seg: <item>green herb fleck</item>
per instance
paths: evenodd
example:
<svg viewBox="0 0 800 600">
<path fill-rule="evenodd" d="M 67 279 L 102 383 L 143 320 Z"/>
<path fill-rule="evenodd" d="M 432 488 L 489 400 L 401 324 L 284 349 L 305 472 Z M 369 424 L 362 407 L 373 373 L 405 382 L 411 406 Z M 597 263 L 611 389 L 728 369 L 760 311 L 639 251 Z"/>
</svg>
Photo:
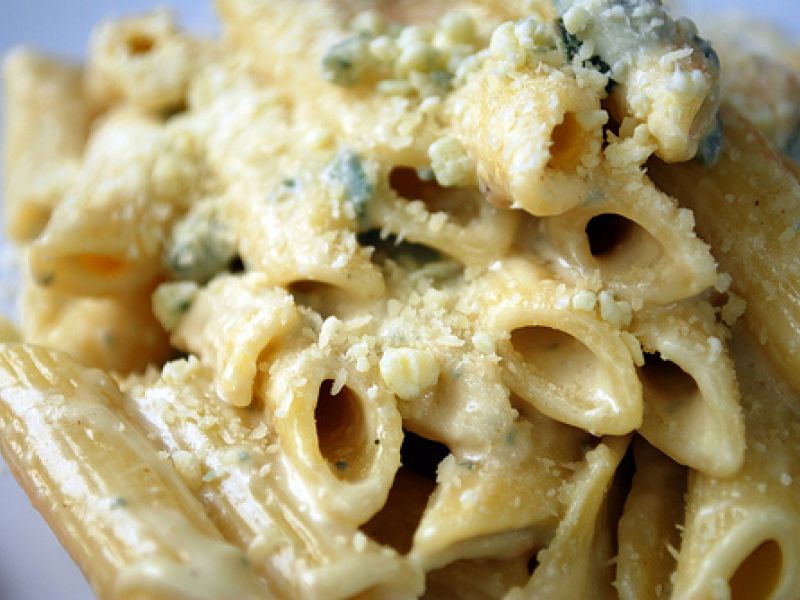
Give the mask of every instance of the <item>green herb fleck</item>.
<svg viewBox="0 0 800 600">
<path fill-rule="evenodd" d="M 380 445 L 381 442 L 380 439 L 375 438 L 373 443 L 376 445 Z"/>
<path fill-rule="evenodd" d="M 118 509 L 126 507 L 128 503 L 124 497 L 116 497 L 111 500 L 110 507 L 112 509 Z"/>
<path fill-rule="evenodd" d="M 52 285 L 55 279 L 54 273 L 50 272 L 46 272 L 44 273 L 35 275 L 35 280 L 38 285 L 46 287 Z"/>
<path fill-rule="evenodd" d="M 242 450 L 243 451 L 240 451 L 238 456 L 240 461 L 244 462 L 250 459 L 251 455 L 246 451 Z"/>
<path fill-rule="evenodd" d="M 108 347 L 114 347 L 117 343 L 118 339 L 115 333 L 111 330 L 107 330 L 102 333 L 102 340 L 104 345 Z"/>
<path fill-rule="evenodd" d="M 191 308 L 192 302 L 191 297 L 182 299 L 176 304 L 175 309 L 178 314 L 185 314 Z"/>
<path fill-rule="evenodd" d="M 202 478 L 202 481 L 207 483 L 212 481 L 217 478 L 217 473 L 213 470 L 208 470 L 210 471 L 206 472 Z"/>
<path fill-rule="evenodd" d="M 454 75 L 448 71 L 442 70 L 435 70 L 430 72 L 429 77 L 437 89 L 443 93 L 448 91 L 451 85 Z"/>
<path fill-rule="evenodd" d="M 460 466 L 467 469 L 471 471 L 475 470 L 476 466 L 476 462 L 468 459 L 466 459 L 459 462 L 459 466 Z"/>
<path fill-rule="evenodd" d="M 347 461 L 345 460 L 339 460 L 335 462 L 335 466 L 337 470 L 341 471 L 345 471 L 348 467 L 349 466 Z"/>
<path fill-rule="evenodd" d="M 517 434 L 516 430 L 511 430 L 506 433 L 505 439 L 505 443 L 510 446 L 514 446 L 516 438 Z"/>
</svg>

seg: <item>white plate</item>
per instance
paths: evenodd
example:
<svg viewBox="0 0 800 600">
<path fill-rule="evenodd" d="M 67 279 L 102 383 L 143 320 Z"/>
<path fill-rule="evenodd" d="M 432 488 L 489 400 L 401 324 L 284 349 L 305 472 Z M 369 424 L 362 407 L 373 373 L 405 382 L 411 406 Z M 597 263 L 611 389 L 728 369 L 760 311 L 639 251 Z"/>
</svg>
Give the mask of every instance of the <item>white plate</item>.
<svg viewBox="0 0 800 600">
<path fill-rule="evenodd" d="M 0 600 L 90 600 L 94 597 L 84 579 L 44 522 L 34 510 L 0 460 Z M 65 2 L 61 0 L 30 0 L 26 2 L 0 2 L 0 55 L 18 44 L 29 44 L 45 50 L 77 58 L 82 57 L 92 25 L 106 16 L 123 14 L 163 3 L 155 0 L 116 0 L 112 6 L 101 0 L 83 0 L 79 2 Z M 800 36 L 800 7 L 792 0 L 763 0 L 755 4 L 751 0 L 693 0 L 697 4 L 701 4 L 703 13 L 708 14 L 721 7 L 760 14 L 781 24 L 795 35 Z M 177 8 L 185 25 L 194 31 L 209 32 L 215 28 L 209 0 L 171 0 L 170 4 Z M 0 251 L 0 313 L 12 314 L 10 294 L 13 290 L 8 268 L 7 252 Z M 691 6 L 691 0 L 680 3 Z"/>
</svg>

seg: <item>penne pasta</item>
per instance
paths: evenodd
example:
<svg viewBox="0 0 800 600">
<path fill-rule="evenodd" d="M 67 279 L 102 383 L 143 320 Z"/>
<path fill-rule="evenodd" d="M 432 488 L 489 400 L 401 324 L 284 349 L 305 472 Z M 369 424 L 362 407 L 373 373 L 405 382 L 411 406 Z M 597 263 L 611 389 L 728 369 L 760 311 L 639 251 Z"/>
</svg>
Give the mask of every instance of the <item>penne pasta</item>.
<svg viewBox="0 0 800 600">
<path fill-rule="evenodd" d="M 28 285 L 22 295 L 21 328 L 26 342 L 50 347 L 65 353 L 84 366 L 125 374 L 142 371 L 149 365 L 159 364 L 168 359 L 172 353 L 167 335 L 148 307 L 149 290 L 132 290 L 129 294 L 95 298 L 75 297 L 40 286 Z"/>
<path fill-rule="evenodd" d="M 573 499 L 550 544 L 537 555 L 538 566 L 524 587 L 514 589 L 506 596 L 510 600 L 532 597 L 559 597 L 573 599 L 592 597 L 613 597 L 612 578 L 609 561 L 612 557 L 610 551 L 602 549 L 602 531 L 601 520 L 607 504 L 606 494 L 617 466 L 622 459 L 629 442 L 629 438 L 610 438 L 587 453 L 585 465 L 576 473 L 569 490 L 564 491 Z"/>
<path fill-rule="evenodd" d="M 740 326 L 733 337 L 733 357 L 742 380 L 742 398 L 747 435 L 747 449 L 743 467 L 732 477 L 720 479 L 694 472 L 689 475 L 685 522 L 681 548 L 674 580 L 674 596 L 688 599 L 713 597 L 722 594 L 738 597 L 767 598 L 793 598 L 800 592 L 797 566 L 800 554 L 798 547 L 800 522 L 798 515 L 797 430 L 797 400 L 795 394 L 772 370 L 757 343 Z"/>
<path fill-rule="evenodd" d="M 235 406 L 249 406 L 253 397 L 253 388 L 259 368 L 263 368 L 266 357 L 283 343 L 282 338 L 292 333 L 300 325 L 300 317 L 289 294 L 281 289 L 267 285 L 267 278 L 258 273 L 252 273 L 242 277 L 223 276 L 216 279 L 203 291 L 192 299 L 190 308 L 175 330 L 172 337 L 177 347 L 192 351 L 214 367 L 217 382 L 216 391 L 220 398 Z"/>
<path fill-rule="evenodd" d="M 301 487 L 285 484 L 301 475 L 293 468 L 262 412 L 254 408 L 232 407 L 208 391 L 215 376 L 195 359 L 171 362 L 160 377 L 152 374 L 126 380 L 125 410 L 137 426 L 165 452 L 185 483 L 203 503 L 208 514 L 225 536 L 242 549 L 253 568 L 267 578 L 279 597 L 348 598 L 361 593 L 364 598 L 401 597 L 419 592 L 422 584 L 421 575 L 401 557 L 371 541 L 352 524 L 321 516 L 315 508 L 318 498 Z"/>
<path fill-rule="evenodd" d="M 718 56 L 689 20 L 670 17 L 660 0 L 217 0 L 222 35 L 207 40 L 184 32 L 166 9 L 105 21 L 94 31 L 84 66 L 69 66 L 22 49 L 6 60 L 8 232 L 21 246 L 21 331 L 0 317 L 0 449 L 14 474 L 80 566 L 99 598 L 379 600 L 436 599 L 791 600 L 800 596 L 800 517 L 796 348 L 800 335 L 796 274 L 797 168 L 719 96 L 735 96 L 730 80 L 720 83 Z M 772 100 L 792 97 L 788 59 L 763 76 L 787 86 L 747 98 L 770 113 Z M 789 153 L 793 134 L 768 118 L 760 124 Z"/>
<path fill-rule="evenodd" d="M 745 436 L 736 375 L 725 345 L 727 331 L 717 323 L 710 306 L 699 301 L 687 302 L 666 314 L 663 310 L 641 311 L 633 328 L 645 352 L 644 364 L 638 370 L 642 385 L 645 410 L 640 432 L 649 442 L 678 462 L 706 474 L 722 477 L 733 475 L 741 468 L 745 450 Z"/>
<path fill-rule="evenodd" d="M 795 388 L 800 389 L 797 364 L 799 321 L 797 299 L 798 265 L 796 258 L 800 237 L 796 236 L 794 226 L 800 219 L 797 199 L 800 189 L 796 180 L 761 134 L 731 107 L 723 107 L 722 116 L 725 123 L 725 143 L 718 163 L 707 168 L 693 162 L 669 167 L 654 163 L 650 169 L 656 183 L 694 211 L 699 233 L 716 248 L 715 256 L 724 271 L 733 277 L 732 289 L 748 302 L 745 319 L 750 329 L 764 344 L 768 354 Z"/>
<path fill-rule="evenodd" d="M 183 193 L 191 184 L 187 183 L 194 174 L 191 169 L 169 172 L 170 177 L 177 178 L 169 189 L 160 189 L 158 183 L 155 153 L 162 148 L 167 155 L 177 155 L 176 160 L 193 161 L 192 146 L 183 144 L 170 144 L 157 123 L 144 115 L 125 109 L 109 115 L 94 135 L 87 149 L 82 172 L 40 237 L 30 246 L 29 265 L 34 281 L 68 293 L 95 296 L 122 292 L 147 285 L 162 273 L 161 256 L 165 234 L 173 219 L 183 208 L 180 203 L 187 200 Z"/>
<path fill-rule="evenodd" d="M 166 10 L 162 9 L 139 16 L 107 21 L 96 28 L 93 34 L 89 49 L 90 60 L 86 69 L 86 95 L 96 107 L 103 108 L 124 103 L 130 103 L 145 111 L 153 112 L 179 110 L 185 106 L 187 89 L 202 47 L 198 41 L 179 32 L 172 14 Z"/>
<path fill-rule="evenodd" d="M 683 522 L 684 500 L 687 471 L 646 443 L 639 437 L 632 443 L 636 470 L 618 527 L 618 550 L 615 586 L 619 593 L 620 600 L 672 598 L 672 575 L 676 566 L 675 554 L 680 546 L 681 537 L 679 528 Z"/>
<path fill-rule="evenodd" d="M 250 568 L 242 552 L 225 541 L 172 468 L 161 460 L 145 438 L 118 411 L 122 398 L 113 380 L 100 372 L 82 368 L 62 354 L 30 346 L 4 343 L 0 349 L 0 420 L 3 430 L 1 446 L 8 464 L 27 485 L 32 498 L 91 581 L 100 598 L 148 597 L 161 598 L 187 597 L 223 599 L 272 597 L 268 587 Z M 36 451 L 28 451 L 23 439 L 35 440 Z"/>
<path fill-rule="evenodd" d="M 522 230 L 521 243 L 543 255 L 558 276 L 575 285 L 597 289 L 598 285 L 607 288 L 617 296 L 638 304 L 666 304 L 696 295 L 716 282 L 716 265 L 707 245 L 695 235 L 693 213 L 678 208 L 674 200 L 662 193 L 637 169 L 612 168 L 592 181 L 579 206 L 563 215 L 545 219 L 533 224 L 539 231 Z"/>
<path fill-rule="evenodd" d="M 5 93 L 4 129 L 5 133 L 4 186 L 6 232 L 10 239 L 19 242 L 27 242 L 35 238 L 46 226 L 53 210 L 66 194 L 77 172 L 89 132 L 91 112 L 82 93 L 83 75 L 80 68 L 35 53 L 29 50 L 20 49 L 7 55 L 4 61 L 3 78 Z"/>
<path fill-rule="evenodd" d="M 499 351 L 504 360 L 503 379 L 512 391 L 550 417 L 597 434 L 625 434 L 640 426 L 642 417 L 641 387 L 635 373 L 634 358 L 622 331 L 596 313 L 595 304 L 576 307 L 573 299 L 579 293 L 551 280 L 534 281 L 535 273 L 525 279 L 510 276 L 507 285 L 511 288 L 488 314 L 490 330 L 503 335 Z"/>
</svg>

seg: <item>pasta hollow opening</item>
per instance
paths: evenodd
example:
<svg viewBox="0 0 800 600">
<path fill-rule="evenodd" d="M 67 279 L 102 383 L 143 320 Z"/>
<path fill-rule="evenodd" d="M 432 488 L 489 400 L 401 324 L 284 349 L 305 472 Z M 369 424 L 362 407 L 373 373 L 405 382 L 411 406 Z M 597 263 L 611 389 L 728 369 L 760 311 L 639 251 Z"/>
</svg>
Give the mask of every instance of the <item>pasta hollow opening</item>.
<svg viewBox="0 0 800 600">
<path fill-rule="evenodd" d="M 664 403 L 689 402 L 700 399 L 701 392 L 695 379 L 674 362 L 664 359 L 659 353 L 645 353 L 645 364 L 639 368 L 640 379 L 642 383 L 644 395 L 648 400 Z"/>
<path fill-rule="evenodd" d="M 369 469 L 371 453 L 367 445 L 366 419 L 359 399 L 355 393 L 347 387 L 343 387 L 334 395 L 333 390 L 333 380 L 325 380 L 320 386 L 315 412 L 316 429 L 320 453 L 329 464 L 331 471 L 340 479 L 352 481 L 362 478 Z"/>
<path fill-rule="evenodd" d="M 651 266 L 662 256 L 663 248 L 656 238 L 635 222 L 621 215 L 610 213 L 604 213 L 595 216 L 588 221 L 585 230 L 591 256 L 597 261 L 602 268 L 616 272 L 623 272 L 635 266 Z"/>
<path fill-rule="evenodd" d="M 380 266 L 384 265 L 387 259 L 393 260 L 404 266 L 422 265 L 443 259 L 441 253 L 427 245 L 400 240 L 393 234 L 381 238 L 380 229 L 372 229 L 358 235 L 358 241 L 360 245 L 374 248 L 371 258 L 372 262 Z"/>
<path fill-rule="evenodd" d="M 417 200 L 423 202 L 429 212 L 434 214 L 440 212 L 446 213 L 452 221 L 461 226 L 465 226 L 478 217 L 483 197 L 479 190 L 468 187 L 447 187 L 439 185 L 435 180 L 422 179 L 416 169 L 411 167 L 394 167 L 389 174 L 389 183 L 392 188 L 399 196 L 412 201 Z"/>
<path fill-rule="evenodd" d="M 581 127 L 574 113 L 568 112 L 564 116 L 563 121 L 554 128 L 551 135 L 550 158 L 547 166 L 552 169 L 570 172 L 575 170 L 578 166 L 586 145 L 588 135 L 586 131 Z"/>
<path fill-rule="evenodd" d="M 538 374 L 568 394 L 578 395 L 582 398 L 590 398 L 595 399 L 599 396 L 604 398 L 610 396 L 609 387 L 605 370 L 597 356 L 584 344 L 572 335 L 559 330 L 543 326 L 529 326 L 513 330 L 511 334 L 511 342 L 514 350 L 522 356 L 526 363 L 536 370 Z"/>
<path fill-rule="evenodd" d="M 332 284 L 310 280 L 302 280 L 291 283 L 286 290 L 292 295 L 296 304 L 310 308 L 317 312 L 324 318 L 337 314 L 338 308 L 341 303 L 347 303 L 350 299 L 345 291 Z"/>
<path fill-rule="evenodd" d="M 77 261 L 82 269 L 93 274 L 104 276 L 117 274 L 123 269 L 125 265 L 124 261 L 108 255 L 93 253 L 84 253 L 77 256 Z"/>
<path fill-rule="evenodd" d="M 778 543 L 772 540 L 764 542 L 749 555 L 739 566 L 729 582 L 732 600 L 766 600 L 771 599 L 780 579 L 783 566 L 782 552 Z"/>
<path fill-rule="evenodd" d="M 392 547 L 401 554 L 409 553 L 413 544 L 413 539 L 429 500 L 435 489 L 438 464 L 449 454 L 449 450 L 442 444 L 422 437 L 405 430 L 401 450 L 401 459 L 402 465 L 397 472 L 386 502 L 380 511 L 360 528 L 376 542 Z"/>
<path fill-rule="evenodd" d="M 126 40 L 126 46 L 130 55 L 141 55 L 149 53 L 155 46 L 155 40 L 149 35 L 142 33 L 137 33 L 130 36 Z"/>
</svg>

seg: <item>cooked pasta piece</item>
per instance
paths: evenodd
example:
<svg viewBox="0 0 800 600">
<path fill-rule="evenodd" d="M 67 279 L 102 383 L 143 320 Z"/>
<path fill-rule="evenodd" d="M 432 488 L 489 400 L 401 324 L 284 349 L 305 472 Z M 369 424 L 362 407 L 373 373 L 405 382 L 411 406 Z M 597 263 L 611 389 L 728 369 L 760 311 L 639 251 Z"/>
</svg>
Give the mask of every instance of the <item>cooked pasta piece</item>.
<svg viewBox="0 0 800 600">
<path fill-rule="evenodd" d="M 559 498 L 573 471 L 581 461 L 591 438 L 588 434 L 549 419 L 517 398 L 515 402 L 524 418 L 514 423 L 488 451 L 478 455 L 457 452 L 440 463 L 437 474 L 437 486 L 419 523 L 410 554 L 411 560 L 428 571 L 460 559 L 502 557 L 532 553 L 549 542 L 563 513 Z"/>
<path fill-rule="evenodd" d="M 379 228 L 381 235 L 393 234 L 398 238 L 425 245 L 467 265 L 478 267 L 485 266 L 506 253 L 513 242 L 519 215 L 511 211 L 497 209 L 486 202 L 476 186 L 441 186 L 434 182 L 421 179 L 415 169 L 404 167 L 394 167 L 386 178 L 379 180 L 374 196 L 365 207 L 367 227 Z"/>
<path fill-rule="evenodd" d="M 726 348 L 727 330 L 717 323 L 712 307 L 704 301 L 687 301 L 668 310 L 658 309 L 641 311 L 632 327 L 646 354 L 644 362 L 639 369 L 644 401 L 644 416 L 640 432 L 649 442 L 678 462 L 706 474 L 721 477 L 733 475 L 741 468 L 745 450 L 745 433 L 735 372 Z"/>
<path fill-rule="evenodd" d="M 590 172 L 599 162 L 603 126 L 609 117 L 600 107 L 601 91 L 580 83 L 575 77 L 543 64 L 534 70 L 529 68 L 517 70 L 508 68 L 506 52 L 501 52 L 499 58 L 486 60 L 477 72 L 469 75 L 466 84 L 459 88 L 450 99 L 454 131 L 462 140 L 466 151 L 476 160 L 479 179 L 486 188 L 489 201 L 499 206 L 519 207 L 535 215 L 560 214 L 577 205 L 588 192 Z"/>
<path fill-rule="evenodd" d="M 640 304 L 666 304 L 696 295 L 716 282 L 716 266 L 708 245 L 695 235 L 693 213 L 678 208 L 674 200 L 662 193 L 636 168 L 621 168 L 605 165 L 590 184 L 578 206 L 563 215 L 544 219 L 531 225 L 539 230 L 534 232 L 521 228 L 522 243 L 533 248 L 546 259 L 558 276 L 581 287 L 605 287 L 619 297 Z"/>
<path fill-rule="evenodd" d="M 21 295 L 21 328 L 26 342 L 50 347 L 66 353 L 82 365 L 123 374 L 142 371 L 146 366 L 162 364 L 171 354 L 168 336 L 151 312 L 148 305 L 149 289 L 131 291 L 125 294 L 95 298 L 76 297 L 28 283 Z"/>
<path fill-rule="evenodd" d="M 504 359 L 503 380 L 515 393 L 550 417 L 597 434 L 625 434 L 640 426 L 642 417 L 641 387 L 637 378 L 629 339 L 619 328 L 624 320 L 630 320 L 630 305 L 625 314 L 612 299 L 615 308 L 604 315 L 602 304 L 598 307 L 594 293 L 587 293 L 594 299 L 587 305 L 583 300 L 584 293 L 548 279 L 536 279 L 537 273 L 514 272 L 512 262 L 500 263 L 496 276 L 488 278 L 489 282 L 500 280 L 500 286 L 479 293 L 493 294 L 494 298 L 487 302 L 486 316 L 490 331 L 505 338 L 499 343 L 498 352 Z"/>
<path fill-rule="evenodd" d="M 607 438 L 587 454 L 585 462 L 575 474 L 564 494 L 569 500 L 565 515 L 548 546 L 538 554 L 537 559 L 539 564 L 524 587 L 514 589 L 507 596 L 508 600 L 528 598 L 559 598 L 579 600 L 585 598 L 612 598 L 616 594 L 611 585 L 613 577 L 610 561 L 613 557 L 613 549 L 608 548 L 602 524 L 608 507 L 608 490 L 617 468 L 626 451 L 629 442 L 627 438 Z"/>
<path fill-rule="evenodd" d="M 277 182 L 265 200 L 253 202 L 250 194 L 243 190 L 229 196 L 226 208 L 227 214 L 239 233 L 239 253 L 249 268 L 265 273 L 273 284 L 288 286 L 308 282 L 327 285 L 341 291 L 347 296 L 368 300 L 378 298 L 384 291 L 383 280 L 377 267 L 370 262 L 368 252 L 358 244 L 355 233 L 356 209 L 353 196 L 363 192 L 350 189 L 347 181 L 327 177 L 323 168 L 312 168 L 309 174 L 293 181 L 292 186 Z M 361 185 L 370 186 L 365 178 Z M 360 177 L 366 178 L 364 171 L 360 171 Z M 361 202 L 369 201 L 368 195 Z"/>
<path fill-rule="evenodd" d="M 27 242 L 36 237 L 47 224 L 52 211 L 65 195 L 75 176 L 89 132 L 90 111 L 82 94 L 83 74 L 79 68 L 26 50 L 16 50 L 6 56 L 3 69 L 5 115 L 4 120 L 5 141 L 3 186 L 5 224 L 7 235 L 16 242 Z"/>
<path fill-rule="evenodd" d="M 0 451 L 103 598 L 308 598 L 312 600 L 635 598 L 770 600 L 800 598 L 800 409 L 759 355 L 764 351 L 799 391 L 798 166 L 774 151 L 734 109 L 719 107 L 718 58 L 690 21 L 669 18 L 659 0 L 217 0 L 223 37 L 205 41 L 182 32 L 166 10 L 104 22 L 95 32 L 85 67 L 73 68 L 22 50 L 8 59 L 8 209 L 10 233 L 23 244 L 22 337 L 0 317 Z M 752 346 L 739 330 L 728 355 L 729 329 L 748 305 L 745 321 L 768 349 Z"/>
<path fill-rule="evenodd" d="M 164 8 L 146 14 L 107 21 L 98 26 L 93 33 L 89 51 L 90 59 L 86 69 L 86 94 L 93 104 L 100 109 L 126 102 L 144 110 L 155 113 L 184 110 L 186 103 L 186 94 L 190 80 L 200 59 L 203 47 L 200 40 L 180 33 L 171 13 Z"/>
<path fill-rule="evenodd" d="M 250 564 L 267 579 L 281 598 L 348 598 L 358 594 L 364 598 L 402 597 L 420 593 L 423 578 L 405 559 L 369 540 L 352 525 L 317 512 L 317 490 L 288 484 L 299 475 L 276 440 L 276 434 L 258 408 L 240 409 L 228 405 L 211 392 L 215 378 L 212 371 L 192 358 L 167 364 L 160 377 L 153 373 L 126 381 L 125 409 L 132 420 L 166 452 L 179 474 L 204 505 L 209 515 L 225 536 L 244 550 Z"/>
<path fill-rule="evenodd" d="M 221 399 L 235 406 L 248 406 L 252 400 L 254 383 L 269 354 L 278 351 L 285 337 L 300 327 L 300 316 L 291 297 L 285 290 L 269 285 L 267 277 L 260 273 L 250 273 L 241 277 L 225 275 L 214 280 L 203 290 L 187 301 L 191 304 L 173 332 L 172 339 L 177 347 L 193 352 L 214 368 L 216 392 Z"/>
<path fill-rule="evenodd" d="M 123 397 L 112 379 L 99 371 L 85 369 L 61 353 L 19 344 L 0 345 L 0 445 L 11 469 L 24 484 L 30 496 L 85 573 L 101 598 L 140 597 L 165 598 L 186 597 L 212 599 L 273 598 L 266 584 L 253 572 L 243 553 L 225 541 L 170 464 L 161 460 L 146 440 L 119 411 Z"/>
<path fill-rule="evenodd" d="M 0 342 L 17 342 L 21 341 L 21 335 L 16 326 L 10 321 L 4 317 L 0 316 Z"/>
<path fill-rule="evenodd" d="M 272 360 L 261 391 L 269 425 L 276 431 L 278 442 L 295 472 L 296 484 L 304 488 L 315 511 L 339 520 L 343 524 L 359 525 L 367 521 L 385 502 L 400 459 L 399 451 L 402 438 L 401 420 L 391 394 L 385 387 L 375 384 L 377 373 L 369 368 L 363 371 L 329 348 L 298 343 L 298 350 L 286 349 Z"/>
<path fill-rule="evenodd" d="M 523 555 L 515 558 L 493 559 L 479 559 L 458 561 L 437 570 L 432 571 L 428 574 L 425 598 L 429 600 L 448 600 L 455 598 L 466 600 L 501 600 L 510 588 L 524 584 L 528 577 L 528 557 Z"/>
<path fill-rule="evenodd" d="M 561 18 L 566 45 L 579 60 L 590 61 L 607 74 L 619 85 L 612 89 L 610 107 L 620 124 L 627 115 L 646 125 L 658 142 L 657 155 L 670 163 L 691 159 L 697 152 L 700 142 L 717 127 L 716 115 L 719 104 L 719 59 L 707 41 L 698 37 L 695 25 L 687 19 L 672 20 L 659 0 L 556 0 L 555 4 Z"/>
<path fill-rule="evenodd" d="M 192 199 L 191 189 L 199 184 L 194 179 L 199 172 L 194 167 L 199 159 L 190 138 L 178 130 L 167 133 L 153 120 L 129 109 L 123 109 L 109 115 L 95 131 L 87 148 L 82 170 L 42 234 L 30 247 L 29 264 L 32 275 L 37 282 L 65 292 L 86 295 L 99 295 L 122 292 L 146 285 L 162 273 L 161 256 L 165 236 L 172 221 Z"/>
<path fill-rule="evenodd" d="M 725 142 L 718 163 L 707 168 L 695 162 L 667 166 L 654 161 L 649 171 L 660 188 L 677 197 L 682 204 L 692 209 L 695 215 L 698 233 L 712 245 L 722 270 L 733 277 L 732 290 L 748 302 L 744 317 L 750 329 L 765 347 L 768 355 L 795 389 L 800 389 L 800 289 L 800 236 L 796 228 L 800 222 L 800 185 L 760 132 L 730 106 L 723 106 L 722 117 L 725 123 Z"/>
<path fill-rule="evenodd" d="M 741 386 L 747 436 L 747 450 L 743 467 L 732 477 L 718 479 L 696 472 L 689 474 L 685 527 L 674 583 L 674 597 L 690 600 L 717 597 L 764 599 L 787 599 L 797 597 L 800 591 L 800 459 L 798 399 L 764 357 L 764 351 L 740 326 L 732 339 L 732 351 Z"/>
<path fill-rule="evenodd" d="M 686 486 L 687 470 L 660 453 L 638 437 L 632 445 L 636 469 L 618 529 L 618 550 L 615 586 L 619 593 L 620 600 L 647 600 L 666 599 L 672 597 L 672 585 L 671 576 L 675 570 L 677 550 L 680 546 L 680 527 L 683 523 L 684 497 Z"/>
</svg>

